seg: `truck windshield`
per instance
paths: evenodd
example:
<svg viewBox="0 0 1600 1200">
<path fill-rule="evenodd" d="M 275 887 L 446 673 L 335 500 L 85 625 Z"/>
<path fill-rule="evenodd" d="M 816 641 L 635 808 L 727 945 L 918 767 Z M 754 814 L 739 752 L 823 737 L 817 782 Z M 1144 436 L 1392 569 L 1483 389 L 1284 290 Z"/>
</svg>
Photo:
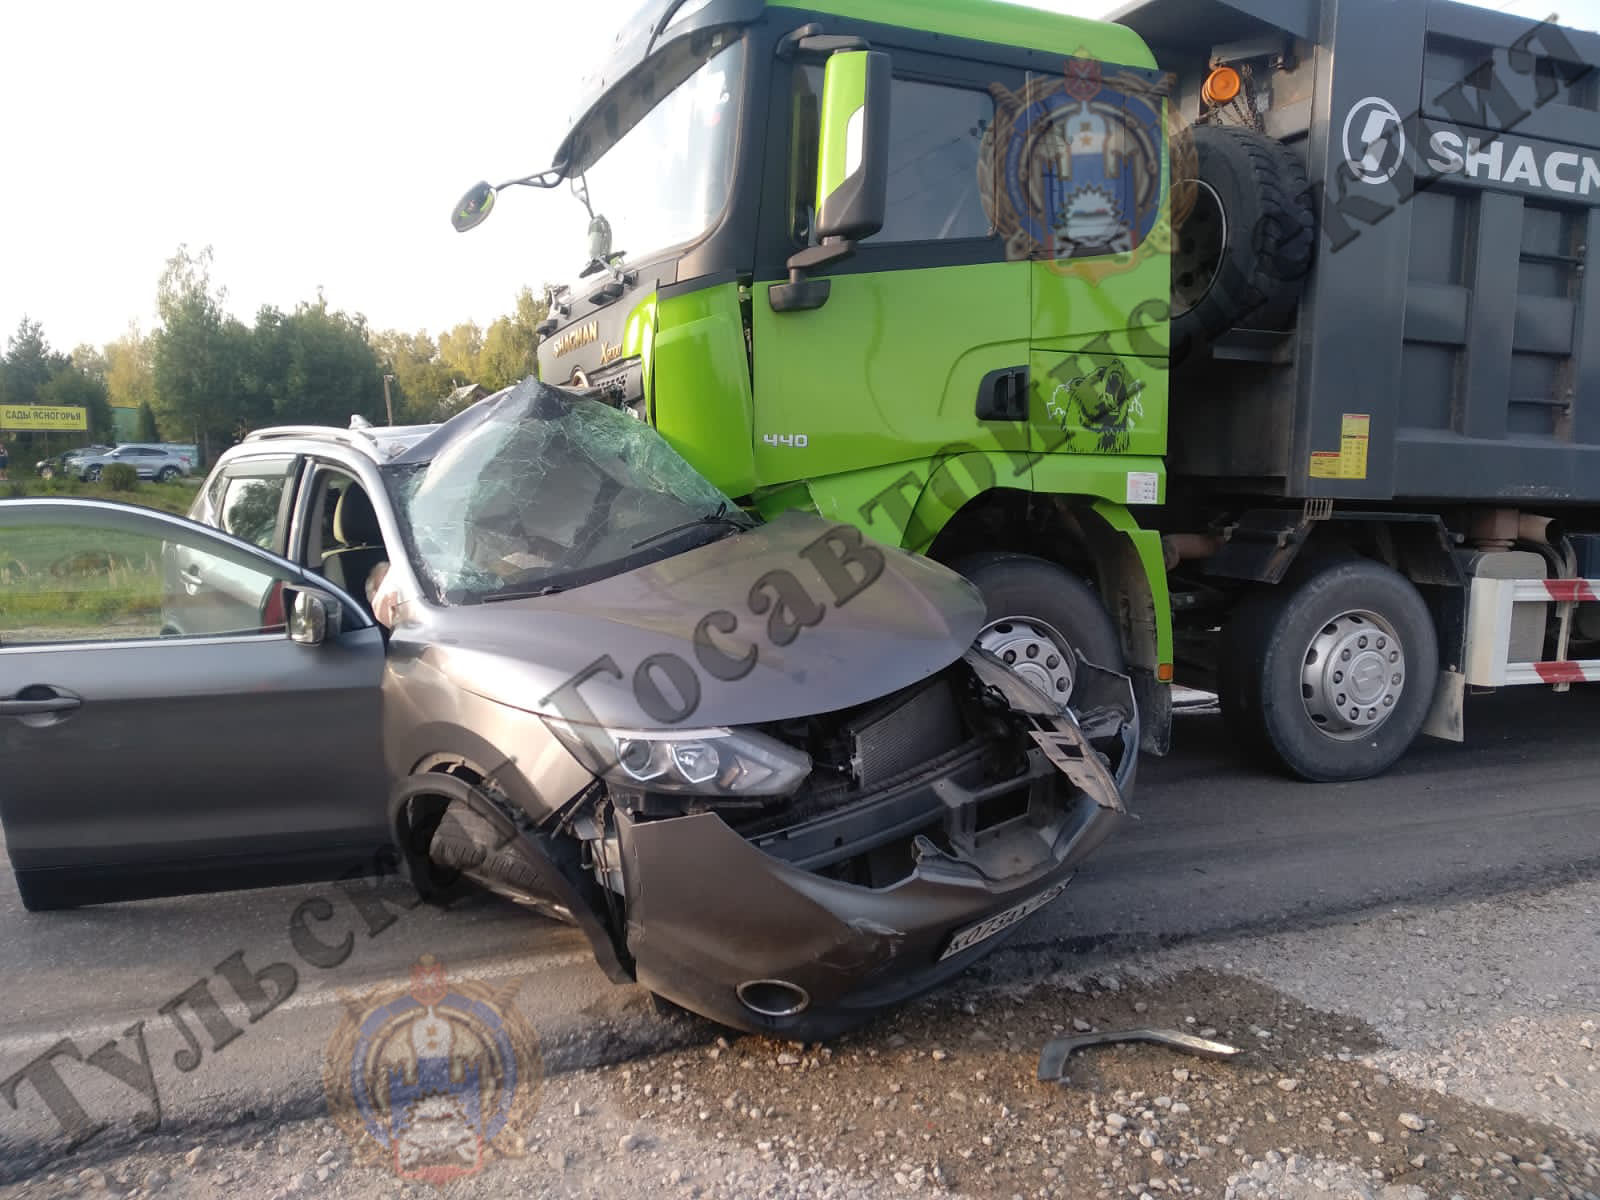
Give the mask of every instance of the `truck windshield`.
<svg viewBox="0 0 1600 1200">
<path fill-rule="evenodd" d="M 616 248 L 634 259 L 695 240 L 713 225 L 726 203 L 732 174 L 740 94 L 745 64 L 744 42 L 736 41 L 713 55 L 627 132 L 583 173 L 594 209 L 611 223 Z M 574 244 L 582 245 L 582 229 L 575 231 Z"/>
<path fill-rule="evenodd" d="M 646 424 L 599 401 L 577 397 L 532 379 L 461 414 L 383 469 L 417 574 L 439 604 L 466 604 L 544 594 L 593 582 L 704 544 L 753 523 Z"/>
</svg>

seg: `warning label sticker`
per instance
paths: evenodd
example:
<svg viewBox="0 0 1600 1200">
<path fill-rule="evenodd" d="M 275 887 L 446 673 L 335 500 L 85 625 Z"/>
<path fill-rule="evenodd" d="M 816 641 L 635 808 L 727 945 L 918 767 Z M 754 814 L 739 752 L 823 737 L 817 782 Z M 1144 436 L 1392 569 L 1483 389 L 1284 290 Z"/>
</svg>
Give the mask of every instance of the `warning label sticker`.
<svg viewBox="0 0 1600 1200">
<path fill-rule="evenodd" d="M 1341 446 L 1338 452 L 1315 452 L 1311 455 L 1310 477 L 1316 479 L 1361 480 L 1367 479 L 1371 419 L 1369 414 L 1344 414 L 1341 427 Z"/>
<path fill-rule="evenodd" d="M 1130 505 L 1153 505 L 1159 503 L 1160 495 L 1160 475 L 1155 472 L 1129 472 L 1127 476 L 1126 503 Z"/>
</svg>

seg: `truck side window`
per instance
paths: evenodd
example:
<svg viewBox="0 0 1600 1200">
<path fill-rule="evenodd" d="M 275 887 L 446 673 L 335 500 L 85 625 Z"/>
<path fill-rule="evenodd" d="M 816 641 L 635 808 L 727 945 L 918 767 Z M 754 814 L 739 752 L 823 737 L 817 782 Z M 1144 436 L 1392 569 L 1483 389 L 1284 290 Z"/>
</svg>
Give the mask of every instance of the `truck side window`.
<svg viewBox="0 0 1600 1200">
<path fill-rule="evenodd" d="M 994 100 L 986 92 L 895 78 L 891 93 L 890 152 L 888 183 L 888 220 L 873 242 L 898 242 L 982 238 L 989 236 L 992 227 L 983 207 L 980 191 L 979 165 L 981 141 L 994 116 Z"/>
<path fill-rule="evenodd" d="M 994 115 L 994 101 L 987 92 L 896 78 L 891 89 L 891 130 L 888 172 L 888 218 L 882 231 L 867 241 L 873 244 L 987 237 L 993 232 L 980 195 L 980 146 Z M 822 64 L 802 64 L 796 68 L 791 114 L 790 229 L 796 243 L 811 242 L 815 202 L 819 114 L 824 72 Z"/>
</svg>

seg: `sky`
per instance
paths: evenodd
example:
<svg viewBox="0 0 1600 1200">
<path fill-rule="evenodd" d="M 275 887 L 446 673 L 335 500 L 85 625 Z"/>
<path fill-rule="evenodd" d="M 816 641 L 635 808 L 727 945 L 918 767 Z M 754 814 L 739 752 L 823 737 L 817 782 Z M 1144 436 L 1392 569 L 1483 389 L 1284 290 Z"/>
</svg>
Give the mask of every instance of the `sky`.
<svg viewBox="0 0 1600 1200">
<path fill-rule="evenodd" d="M 248 322 L 263 304 L 287 309 L 322 292 L 332 306 L 366 314 L 373 328 L 441 331 L 467 319 L 485 325 L 512 307 L 518 288 L 568 276 L 582 258 L 586 217 L 568 193 L 505 193 L 493 220 L 466 236 L 453 233 L 447 216 L 462 191 L 481 178 L 498 181 L 546 167 L 568 117 L 560 98 L 569 95 L 638 0 L 481 0 L 476 5 L 364 0 L 284 0 L 265 6 L 179 0 L 57 0 L 29 5 L 12 0 L 0 15 L 6 62 L 0 76 L 0 337 L 3 342 L 24 314 L 40 321 L 55 348 L 110 341 L 135 321 L 151 329 L 158 274 L 179 245 L 215 248 L 214 279 L 228 289 L 227 308 Z M 1600 0 L 1485 0 L 1486 6 L 1587 28 L 1600 27 Z M 1035 6 L 1094 17 L 1121 6 L 1108 0 L 1034 0 Z"/>
</svg>

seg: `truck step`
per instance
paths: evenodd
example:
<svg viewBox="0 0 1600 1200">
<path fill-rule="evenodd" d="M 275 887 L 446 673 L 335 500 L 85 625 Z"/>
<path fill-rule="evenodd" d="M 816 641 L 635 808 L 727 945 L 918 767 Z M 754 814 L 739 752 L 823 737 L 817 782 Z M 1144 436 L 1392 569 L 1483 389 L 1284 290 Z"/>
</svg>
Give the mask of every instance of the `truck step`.
<svg viewBox="0 0 1600 1200">
<path fill-rule="evenodd" d="M 1563 630 L 1559 647 L 1564 656 L 1573 605 L 1600 602 L 1600 580 L 1494 579 L 1479 577 L 1472 580 L 1468 618 L 1467 684 L 1477 687 L 1554 685 L 1563 690 L 1575 683 L 1600 682 L 1600 660 L 1508 661 L 1515 604 L 1552 603 L 1559 605 Z"/>
</svg>

